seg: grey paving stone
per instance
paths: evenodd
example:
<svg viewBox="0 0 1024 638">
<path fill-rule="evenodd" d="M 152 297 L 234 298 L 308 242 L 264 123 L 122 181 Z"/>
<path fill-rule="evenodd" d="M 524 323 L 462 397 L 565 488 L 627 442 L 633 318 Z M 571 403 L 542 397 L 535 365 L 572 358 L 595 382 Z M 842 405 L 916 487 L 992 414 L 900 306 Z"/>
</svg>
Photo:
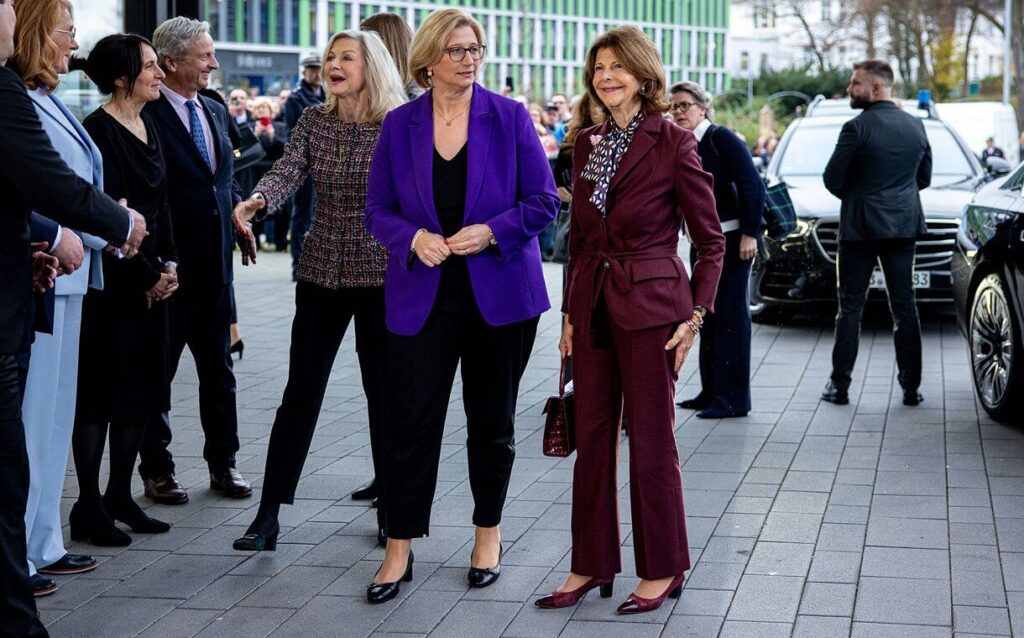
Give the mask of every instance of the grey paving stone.
<svg viewBox="0 0 1024 638">
<path fill-rule="evenodd" d="M 575 611 L 575 607 L 555 610 L 539 609 L 533 603 L 541 596 L 536 596 L 529 599 L 502 634 L 502 638 L 528 638 L 555 637 L 559 636 Z M 584 598 L 580 605 L 587 604 L 587 598 Z"/>
<path fill-rule="evenodd" d="M 244 560 L 241 556 L 232 557 L 210 556 L 199 556 L 172 554 L 164 557 L 147 568 L 129 577 L 108 591 L 108 595 L 153 598 L 189 598 L 218 579 Z"/>
<path fill-rule="evenodd" d="M 672 615 L 662 634 L 662 638 L 718 638 L 723 623 L 724 617 L 684 615 Z"/>
<path fill-rule="evenodd" d="M 829 498 L 828 493 L 812 492 L 799 492 L 780 490 L 771 508 L 772 511 L 812 514 L 824 514 Z"/>
<path fill-rule="evenodd" d="M 714 536 L 742 537 L 756 538 L 760 533 L 766 517 L 762 514 L 723 513 L 714 532 Z"/>
<path fill-rule="evenodd" d="M 719 638 L 789 638 L 792 633 L 792 623 L 748 622 L 726 620 L 722 627 Z"/>
<path fill-rule="evenodd" d="M 307 638 L 311 636 L 349 636 L 359 638 L 370 635 L 396 607 L 394 602 L 384 605 L 367 605 L 365 598 L 355 598 L 328 596 L 317 596 L 297 611 L 289 611 L 290 615 L 272 634 L 275 638 Z M 244 610 L 254 612 L 262 608 L 236 608 L 232 611 Z"/>
<path fill-rule="evenodd" d="M 778 512 L 773 512 L 768 515 L 760 539 L 766 541 L 791 542 L 805 542 L 812 543 L 816 541 L 822 518 L 822 515 Z"/>
<path fill-rule="evenodd" d="M 219 610 L 197 609 L 187 609 L 179 608 L 173 610 L 153 624 L 140 634 L 139 638 L 190 638 L 198 633 L 219 615 Z"/>
<path fill-rule="evenodd" d="M 862 558 L 862 553 L 856 552 L 815 551 L 810 570 L 808 580 L 818 582 L 845 583 L 858 583 Z"/>
<path fill-rule="evenodd" d="M 228 610 L 270 578 L 265 576 L 225 575 L 211 584 L 183 603 L 182 607 L 187 608 L 223 610 Z"/>
<path fill-rule="evenodd" d="M 1024 591 L 1024 553 L 1020 553 L 1002 552 L 1000 555 L 1003 568 L 1005 586 L 1007 591 Z"/>
<path fill-rule="evenodd" d="M 478 635 L 499 636 L 511 622 L 522 607 L 522 603 L 487 602 L 477 601 L 461 601 L 455 605 L 438 626 L 430 635 L 436 638 L 460 638 L 470 635 Z"/>
<path fill-rule="evenodd" d="M 662 629 L 661 625 L 642 623 L 625 623 L 606 621 L 582 621 L 572 620 L 566 626 L 564 631 L 560 634 L 560 638 L 592 638 L 596 636 L 607 636 L 611 638 L 656 638 L 661 635 Z M 453 636 L 464 636 L 459 634 L 449 634 Z M 430 636 L 440 635 L 435 633 Z"/>
<path fill-rule="evenodd" d="M 949 638 L 953 635 L 951 629 L 947 627 L 934 627 L 904 624 L 866 623 L 862 622 L 854 622 L 852 627 L 851 638 Z"/>
<path fill-rule="evenodd" d="M 1005 604 L 1007 594 L 1004 588 L 1002 576 L 997 572 L 978 572 L 954 570 L 952 578 L 953 602 L 958 605 L 974 606 L 998 607 Z"/>
<path fill-rule="evenodd" d="M 392 611 L 378 628 L 378 632 L 389 633 L 413 633 L 426 634 L 434 629 L 461 598 L 461 592 L 431 591 L 421 589 L 413 592 L 401 602 L 399 606 Z"/>
<path fill-rule="evenodd" d="M 854 614 L 854 622 L 902 623 L 911 624 L 947 626 L 951 624 L 950 581 L 934 580 L 915 580 L 903 578 L 881 578 L 862 576 L 859 583 Z"/>
<path fill-rule="evenodd" d="M 867 544 L 880 546 L 947 549 L 949 543 L 947 525 L 945 521 L 938 520 L 903 518 L 889 518 L 872 516 L 869 520 L 867 531 Z"/>
<path fill-rule="evenodd" d="M 875 493 L 871 503 L 871 512 L 873 516 L 888 518 L 946 519 L 948 515 L 946 498 L 942 496 L 914 496 L 881 494 Z"/>
<path fill-rule="evenodd" d="M 746 575 L 741 580 L 732 604 L 726 618 L 730 620 L 743 621 L 792 623 L 795 619 L 804 579 L 797 577 Z"/>
<path fill-rule="evenodd" d="M 808 571 L 814 551 L 814 545 L 802 543 L 791 543 L 761 542 L 756 545 L 744 572 L 750 574 L 796 576 L 805 577 Z"/>
<path fill-rule="evenodd" d="M 865 525 L 823 523 L 820 529 L 816 547 L 824 551 L 859 551 L 864 545 Z"/>
<path fill-rule="evenodd" d="M 943 550 L 878 547 L 869 546 L 864 548 L 863 562 L 861 568 L 861 575 L 884 577 L 947 580 L 950 574 L 950 564 L 949 553 Z"/>
<path fill-rule="evenodd" d="M 850 584 L 808 582 L 805 586 L 799 609 L 799 614 L 811 616 L 831 616 L 852 617 L 857 586 Z"/>
<path fill-rule="evenodd" d="M 958 606 L 954 606 L 953 614 L 954 618 L 954 628 L 958 636 L 969 633 L 1005 636 L 1011 636 L 1011 629 L 1009 616 L 1007 608 Z"/>
<path fill-rule="evenodd" d="M 735 590 L 744 572 L 744 565 L 740 563 L 726 563 L 698 562 L 686 582 L 684 589 L 690 588 L 699 589 Z"/>
<path fill-rule="evenodd" d="M 691 616 L 713 616 L 724 617 L 732 601 L 733 595 L 732 590 L 720 590 L 700 589 L 685 587 L 678 601 L 674 607 L 672 613 Z"/>
<path fill-rule="evenodd" d="M 52 636 L 102 636 L 107 637 L 134 636 L 175 608 L 180 601 L 167 599 L 108 597 L 100 597 L 93 600 L 91 604 L 83 606 L 62 616 L 47 627 Z"/>
<path fill-rule="evenodd" d="M 270 579 L 239 602 L 240 606 L 254 607 L 300 608 L 340 577 L 344 570 L 339 568 L 321 567 L 291 566 Z"/>
<path fill-rule="evenodd" d="M 793 634 L 793 638 L 820 638 L 828 636 L 849 636 L 851 622 L 850 618 L 798 615 Z"/>
</svg>

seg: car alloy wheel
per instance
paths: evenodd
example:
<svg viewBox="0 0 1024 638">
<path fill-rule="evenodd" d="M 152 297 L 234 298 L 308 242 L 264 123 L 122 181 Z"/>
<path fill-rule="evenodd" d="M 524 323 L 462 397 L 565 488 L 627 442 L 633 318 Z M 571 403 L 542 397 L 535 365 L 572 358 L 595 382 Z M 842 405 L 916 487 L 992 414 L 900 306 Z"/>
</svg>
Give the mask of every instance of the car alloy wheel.
<svg viewBox="0 0 1024 638">
<path fill-rule="evenodd" d="M 986 411 L 997 420 L 1005 420 L 1019 399 L 1020 391 L 1016 366 L 1020 346 L 1017 342 L 1019 330 L 1000 276 L 992 273 L 983 279 L 977 290 L 971 310 L 969 331 L 972 373 L 977 393 Z"/>
</svg>

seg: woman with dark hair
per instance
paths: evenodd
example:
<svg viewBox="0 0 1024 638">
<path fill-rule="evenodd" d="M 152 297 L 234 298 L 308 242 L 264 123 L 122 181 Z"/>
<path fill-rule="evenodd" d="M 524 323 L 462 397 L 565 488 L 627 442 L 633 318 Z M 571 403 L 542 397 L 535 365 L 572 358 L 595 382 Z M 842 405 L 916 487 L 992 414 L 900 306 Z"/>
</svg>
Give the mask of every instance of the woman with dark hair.
<svg viewBox="0 0 1024 638">
<path fill-rule="evenodd" d="M 163 533 L 171 526 L 148 516 L 131 497 L 131 479 L 148 418 L 170 408 L 170 386 L 167 367 L 168 331 L 166 300 L 177 289 L 176 256 L 166 201 L 166 174 L 158 133 L 152 119 L 141 111 L 146 104 L 159 98 L 163 75 L 153 45 L 142 36 L 128 34 L 106 36 L 96 44 L 84 65 L 88 76 L 110 100 L 82 122 L 103 155 L 104 191 L 114 199 L 127 199 L 146 219 L 149 236 L 142 242 L 138 258 L 124 261 L 108 253 L 103 256 L 106 278 L 103 290 L 89 290 L 84 303 L 81 354 L 79 364 L 79 389 L 73 439 L 73 450 L 80 493 L 70 515 L 71 538 L 103 546 L 129 545 L 130 537 L 115 526 L 113 520 L 122 521 L 137 533 Z M 100 498 L 99 481 L 100 465 L 109 429 L 110 471 L 105 494 Z"/>
<path fill-rule="evenodd" d="M 577 458 L 573 474 L 572 551 L 569 577 L 556 591 L 534 603 L 548 609 L 574 605 L 592 588 L 609 598 L 615 576 L 621 569 L 621 546 L 618 513 L 617 458 L 621 417 L 629 418 L 629 482 L 633 546 L 639 584 L 617 611 L 626 614 L 654 611 L 670 596 L 678 597 L 685 572 L 690 568 L 679 457 L 674 434 L 674 393 L 679 369 L 698 335 L 705 312 L 712 312 L 725 244 L 715 209 L 711 176 L 702 170 L 693 135 L 663 118 L 668 108 L 661 55 L 645 32 L 631 26 L 615 28 L 596 38 L 587 55 L 583 79 L 588 92 L 603 112 L 607 122 L 582 132 L 575 142 L 568 288 L 563 302 L 564 322 L 559 348 L 563 357 L 574 357 Z M 689 277 L 678 254 L 679 231 L 684 223 L 699 257 Z"/>
</svg>

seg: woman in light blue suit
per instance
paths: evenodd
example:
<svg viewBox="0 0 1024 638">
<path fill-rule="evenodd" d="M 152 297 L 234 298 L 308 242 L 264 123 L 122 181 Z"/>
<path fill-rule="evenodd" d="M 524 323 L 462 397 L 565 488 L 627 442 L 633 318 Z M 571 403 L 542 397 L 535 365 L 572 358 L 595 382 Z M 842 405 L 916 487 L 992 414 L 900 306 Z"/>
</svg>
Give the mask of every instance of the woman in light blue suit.
<svg viewBox="0 0 1024 638">
<path fill-rule="evenodd" d="M 91 557 L 68 554 L 64 548 L 60 516 L 60 503 L 73 428 L 77 386 L 79 342 L 83 299 L 89 287 L 103 287 L 101 251 L 108 242 L 91 235 L 62 227 L 52 250 L 60 251 L 62 243 L 84 244 L 80 265 L 76 268 L 77 255 L 60 264 L 64 273 L 56 282 L 52 318 L 52 334 L 37 333 L 32 348 L 22 412 L 30 467 L 30 485 L 26 516 L 26 534 L 30 572 L 37 597 L 56 591 L 56 583 L 35 573 L 70 574 L 91 571 L 98 563 Z M 85 130 L 52 92 L 60 75 L 67 72 L 71 53 L 78 49 L 70 3 L 66 0 L 38 0 L 16 6 L 15 55 L 7 64 L 19 72 L 35 104 L 37 114 L 52 143 L 66 163 L 83 179 L 102 189 L 102 157 Z"/>
</svg>

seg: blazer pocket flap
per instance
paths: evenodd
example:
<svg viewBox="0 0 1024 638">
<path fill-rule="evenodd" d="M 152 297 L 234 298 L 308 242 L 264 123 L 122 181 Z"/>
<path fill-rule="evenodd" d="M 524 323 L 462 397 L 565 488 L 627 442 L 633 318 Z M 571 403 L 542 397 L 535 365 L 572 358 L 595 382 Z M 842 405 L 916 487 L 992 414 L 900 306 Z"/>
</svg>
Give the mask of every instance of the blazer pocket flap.
<svg viewBox="0 0 1024 638">
<path fill-rule="evenodd" d="M 634 283 L 652 279 L 678 279 L 680 274 L 674 260 L 670 259 L 648 259 L 631 262 L 629 266 L 630 270 L 630 281 Z"/>
</svg>

